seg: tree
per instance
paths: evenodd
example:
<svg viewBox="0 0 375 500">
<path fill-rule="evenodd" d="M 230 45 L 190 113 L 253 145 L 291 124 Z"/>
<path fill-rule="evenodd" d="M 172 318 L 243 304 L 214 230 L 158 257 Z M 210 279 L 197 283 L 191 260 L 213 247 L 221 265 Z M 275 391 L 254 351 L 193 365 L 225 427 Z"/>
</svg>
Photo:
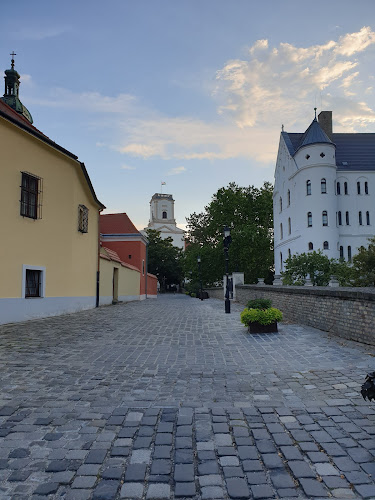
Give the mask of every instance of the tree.
<svg viewBox="0 0 375 500">
<path fill-rule="evenodd" d="M 353 267 L 355 271 L 355 282 L 356 286 L 375 286 L 375 237 L 369 238 L 369 244 L 368 248 L 360 247 L 359 252 L 353 258 Z"/>
<path fill-rule="evenodd" d="M 273 189 L 271 184 L 266 182 L 261 188 L 250 187 L 240 187 L 233 183 L 218 190 L 213 196 L 211 201 L 200 214 L 194 213 L 187 218 L 187 226 L 189 245 L 186 251 L 185 268 L 187 278 L 191 272 L 192 278 L 198 280 L 197 257 L 200 253 L 202 260 L 202 279 L 204 285 L 210 285 L 221 280 L 224 273 L 223 229 L 227 224 L 231 229 L 232 243 L 229 250 L 229 272 L 240 271 L 245 272 L 245 282 L 250 283 L 256 282 L 258 277 L 264 277 L 270 279 L 272 275 L 273 261 L 273 205 L 272 201 Z"/>
<path fill-rule="evenodd" d="M 333 274 L 339 282 L 340 286 L 353 286 L 353 269 L 345 260 L 330 259 L 319 250 L 311 252 L 298 254 L 289 257 L 285 262 L 285 271 L 281 272 L 283 279 L 283 283 L 287 285 L 304 285 L 308 274 L 314 286 L 327 286 Z"/>
<path fill-rule="evenodd" d="M 173 245 L 173 241 L 171 237 L 165 239 L 161 239 L 160 232 L 156 230 L 149 229 L 146 230 L 148 241 L 148 272 L 156 275 L 160 284 L 161 289 L 165 290 L 168 285 L 179 284 L 183 278 L 183 257 L 182 250 Z"/>
</svg>

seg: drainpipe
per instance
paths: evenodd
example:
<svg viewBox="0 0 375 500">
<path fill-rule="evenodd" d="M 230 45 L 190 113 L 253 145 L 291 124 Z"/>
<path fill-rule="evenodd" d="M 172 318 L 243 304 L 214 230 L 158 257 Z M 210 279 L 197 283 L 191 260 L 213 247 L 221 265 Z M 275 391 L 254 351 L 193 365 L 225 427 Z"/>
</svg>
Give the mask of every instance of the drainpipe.
<svg viewBox="0 0 375 500">
<path fill-rule="evenodd" d="M 100 295 L 99 297 L 100 289 L 100 242 L 101 244 L 100 237 L 100 216 L 101 208 L 98 212 L 98 259 L 97 263 L 96 282 L 96 306 L 94 307 L 99 307 L 99 303 Z"/>
</svg>

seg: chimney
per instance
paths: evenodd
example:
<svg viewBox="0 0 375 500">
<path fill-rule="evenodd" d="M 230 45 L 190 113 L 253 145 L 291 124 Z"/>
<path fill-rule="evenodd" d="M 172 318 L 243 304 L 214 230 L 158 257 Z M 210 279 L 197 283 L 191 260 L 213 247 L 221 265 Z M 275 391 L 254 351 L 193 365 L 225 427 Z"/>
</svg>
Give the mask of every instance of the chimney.
<svg viewBox="0 0 375 500">
<path fill-rule="evenodd" d="M 332 140 L 333 129 L 332 128 L 332 111 L 321 111 L 318 116 L 318 120 L 319 124 L 325 133 L 326 133 L 330 140 Z"/>
</svg>

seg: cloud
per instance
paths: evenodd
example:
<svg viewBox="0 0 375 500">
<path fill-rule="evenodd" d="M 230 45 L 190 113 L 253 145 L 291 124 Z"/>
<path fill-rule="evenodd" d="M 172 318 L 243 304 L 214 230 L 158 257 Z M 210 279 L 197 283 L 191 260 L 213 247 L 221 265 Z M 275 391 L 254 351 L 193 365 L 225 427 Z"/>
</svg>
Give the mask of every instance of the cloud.
<svg viewBox="0 0 375 500">
<path fill-rule="evenodd" d="M 370 27 L 363 27 L 359 32 L 355 33 L 347 34 L 341 37 L 340 37 L 336 50 L 337 53 L 346 56 L 351 56 L 359 52 L 363 51 L 372 44 L 375 44 L 375 34 Z"/>
<path fill-rule="evenodd" d="M 123 165 L 122 164 L 121 169 L 128 170 L 136 170 L 136 167 L 135 167 L 128 165 Z"/>
<path fill-rule="evenodd" d="M 183 166 L 179 166 L 179 167 L 172 168 L 167 174 L 168 175 L 178 175 L 183 173 L 186 172 L 187 169 Z"/>
</svg>

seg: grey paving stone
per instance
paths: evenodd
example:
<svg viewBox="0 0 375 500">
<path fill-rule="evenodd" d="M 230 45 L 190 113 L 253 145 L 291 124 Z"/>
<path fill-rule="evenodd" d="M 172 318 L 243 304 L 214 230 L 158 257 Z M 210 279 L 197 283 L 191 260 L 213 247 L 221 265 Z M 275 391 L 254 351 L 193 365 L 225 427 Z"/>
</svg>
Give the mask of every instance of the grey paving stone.
<svg viewBox="0 0 375 500">
<path fill-rule="evenodd" d="M 329 458 L 325 453 L 321 452 L 308 452 L 307 455 L 309 458 L 313 463 L 318 463 L 329 462 Z"/>
<path fill-rule="evenodd" d="M 100 467 L 100 465 L 98 464 L 83 464 L 83 465 L 79 467 L 77 471 L 77 475 L 97 475 L 99 471 Z"/>
<path fill-rule="evenodd" d="M 109 467 L 103 471 L 101 475 L 103 479 L 121 479 L 123 473 L 123 469 L 119 467 Z"/>
<path fill-rule="evenodd" d="M 119 488 L 120 484 L 118 481 L 106 480 L 101 480 L 96 487 L 93 492 L 93 500 L 114 500 L 116 496 L 118 488 Z"/>
<path fill-rule="evenodd" d="M 91 451 L 90 451 L 85 460 L 86 465 L 87 464 L 100 464 L 104 462 L 107 452 L 107 450 L 103 449 L 96 449 Z"/>
<path fill-rule="evenodd" d="M 217 500 L 225 498 L 225 493 L 222 487 L 218 486 L 206 486 L 201 488 L 201 492 L 202 500 Z"/>
<path fill-rule="evenodd" d="M 196 493 L 196 486 L 194 482 L 177 482 L 175 486 L 175 497 L 179 498 L 182 497 L 186 498 L 187 497 L 195 497 Z"/>
<path fill-rule="evenodd" d="M 149 463 L 151 455 L 151 450 L 141 449 L 137 450 L 134 450 L 131 455 L 130 459 L 130 463 L 133 464 L 138 464 Z"/>
<path fill-rule="evenodd" d="M 172 462 L 169 460 L 159 459 L 157 460 L 153 460 L 151 466 L 151 474 L 156 475 L 170 474 L 172 465 Z"/>
<path fill-rule="evenodd" d="M 93 488 L 97 480 L 97 476 L 77 476 L 74 480 L 72 484 L 72 488 L 81 488 L 86 489 Z"/>
<path fill-rule="evenodd" d="M 360 494 L 362 498 L 374 498 L 374 486 L 373 484 L 371 485 L 355 485 L 355 490 Z"/>
<path fill-rule="evenodd" d="M 30 470 L 16 470 L 9 476 L 7 480 L 11 482 L 13 481 L 22 482 L 24 481 L 30 476 L 31 472 Z"/>
<path fill-rule="evenodd" d="M 291 498 L 298 497 L 299 495 L 298 490 L 297 492 L 296 488 L 292 489 L 293 488 L 278 489 L 277 493 L 280 498 Z"/>
<path fill-rule="evenodd" d="M 370 483 L 371 479 L 369 477 L 365 472 L 361 471 L 348 471 L 344 473 L 344 474 L 348 481 L 353 484 L 363 484 Z"/>
<path fill-rule="evenodd" d="M 288 464 L 293 473 L 295 477 L 299 479 L 302 478 L 310 478 L 314 477 L 314 479 L 316 475 L 306 462 L 302 461 L 293 461 Z"/>
<path fill-rule="evenodd" d="M 218 485 L 222 485 L 223 481 L 221 475 L 217 474 L 213 474 L 211 475 L 207 475 L 201 476 L 197 479 L 199 479 L 199 483 L 201 487 L 207 486 Z"/>
<path fill-rule="evenodd" d="M 267 480 L 266 476 L 264 472 L 250 472 L 246 474 L 246 475 L 248 483 L 251 485 L 267 484 Z"/>
<path fill-rule="evenodd" d="M 177 464 L 175 465 L 174 474 L 174 479 L 177 483 L 190 482 L 194 481 L 194 468 L 193 464 Z"/>
<path fill-rule="evenodd" d="M 176 449 L 175 454 L 175 461 L 177 464 L 182 463 L 193 463 L 194 459 L 193 450 L 191 449 Z"/>
<path fill-rule="evenodd" d="M 300 452 L 297 447 L 293 446 L 282 446 L 280 447 L 281 451 L 287 460 L 302 460 L 303 458 Z"/>
<path fill-rule="evenodd" d="M 228 466 L 238 466 L 239 464 L 239 460 L 237 457 L 233 456 L 222 456 L 224 457 L 220 457 L 219 461 L 221 466 L 223 467 Z"/>
<path fill-rule="evenodd" d="M 305 493 L 308 497 L 328 497 L 329 495 L 328 491 L 326 490 L 320 482 L 315 479 L 308 479 L 302 478 L 301 480 L 300 478 L 300 483 Z"/>
<path fill-rule="evenodd" d="M 294 488 L 295 486 L 294 482 L 290 475 L 288 473 L 284 472 L 280 472 L 273 471 L 270 475 L 271 480 L 273 484 L 277 489 L 284 488 Z"/>
<path fill-rule="evenodd" d="M 283 463 L 281 459 L 277 454 L 273 453 L 269 454 L 262 454 L 262 459 L 266 468 L 273 469 L 282 468 L 284 467 Z"/>
<path fill-rule="evenodd" d="M 143 484 L 137 483 L 127 483 L 122 486 L 120 493 L 120 497 L 123 499 L 142 499 L 143 495 L 144 488 Z"/>
<path fill-rule="evenodd" d="M 340 474 L 338 470 L 335 467 L 328 463 L 315 463 L 315 467 L 317 472 L 320 476 L 337 476 Z"/>
<path fill-rule="evenodd" d="M 53 480 L 51 481 L 61 484 L 69 484 L 72 480 L 75 474 L 74 472 L 70 471 L 65 471 L 61 472 L 58 472 L 53 474 L 51 479 Z"/>
<path fill-rule="evenodd" d="M 348 447 L 347 452 L 351 457 L 354 462 L 360 463 L 364 462 L 369 462 L 373 458 L 368 451 L 362 448 L 349 448 Z"/>
<path fill-rule="evenodd" d="M 56 493 L 59 487 L 59 483 L 45 483 L 40 485 L 34 490 L 34 494 L 37 495 L 48 495 Z"/>
<path fill-rule="evenodd" d="M 129 464 L 126 470 L 125 477 L 125 482 L 131 482 L 144 481 L 144 477 L 145 479 L 147 465 L 145 464 Z"/>
<path fill-rule="evenodd" d="M 264 469 L 263 468 L 259 460 L 246 460 L 242 462 L 242 466 L 243 468 L 246 472 L 253 471 L 261 471 Z"/>
<path fill-rule="evenodd" d="M 218 474 L 219 472 L 218 463 L 215 461 L 208 461 L 198 465 L 198 474 L 201 475 L 207 475 Z"/>
<path fill-rule="evenodd" d="M 231 478 L 235 477 L 240 478 L 244 476 L 244 474 L 242 468 L 238 466 L 226 466 L 228 467 L 223 467 L 223 471 L 225 478 Z"/>
<path fill-rule="evenodd" d="M 238 446 L 237 451 L 238 449 L 238 454 L 241 459 L 242 460 L 253 459 L 257 459 L 258 457 L 258 452 L 256 447 L 254 446 Z"/>
<path fill-rule="evenodd" d="M 273 498 L 274 494 L 272 488 L 268 485 L 252 485 L 251 487 L 251 491 L 254 499 Z"/>
<path fill-rule="evenodd" d="M 170 486 L 166 484 L 150 484 L 148 488 L 146 498 L 149 499 L 169 499 L 170 497 Z"/>
<path fill-rule="evenodd" d="M 248 486 L 245 480 L 241 478 L 227 478 L 226 483 L 228 494 L 230 498 L 243 498 L 248 499 L 250 494 Z"/>
</svg>

